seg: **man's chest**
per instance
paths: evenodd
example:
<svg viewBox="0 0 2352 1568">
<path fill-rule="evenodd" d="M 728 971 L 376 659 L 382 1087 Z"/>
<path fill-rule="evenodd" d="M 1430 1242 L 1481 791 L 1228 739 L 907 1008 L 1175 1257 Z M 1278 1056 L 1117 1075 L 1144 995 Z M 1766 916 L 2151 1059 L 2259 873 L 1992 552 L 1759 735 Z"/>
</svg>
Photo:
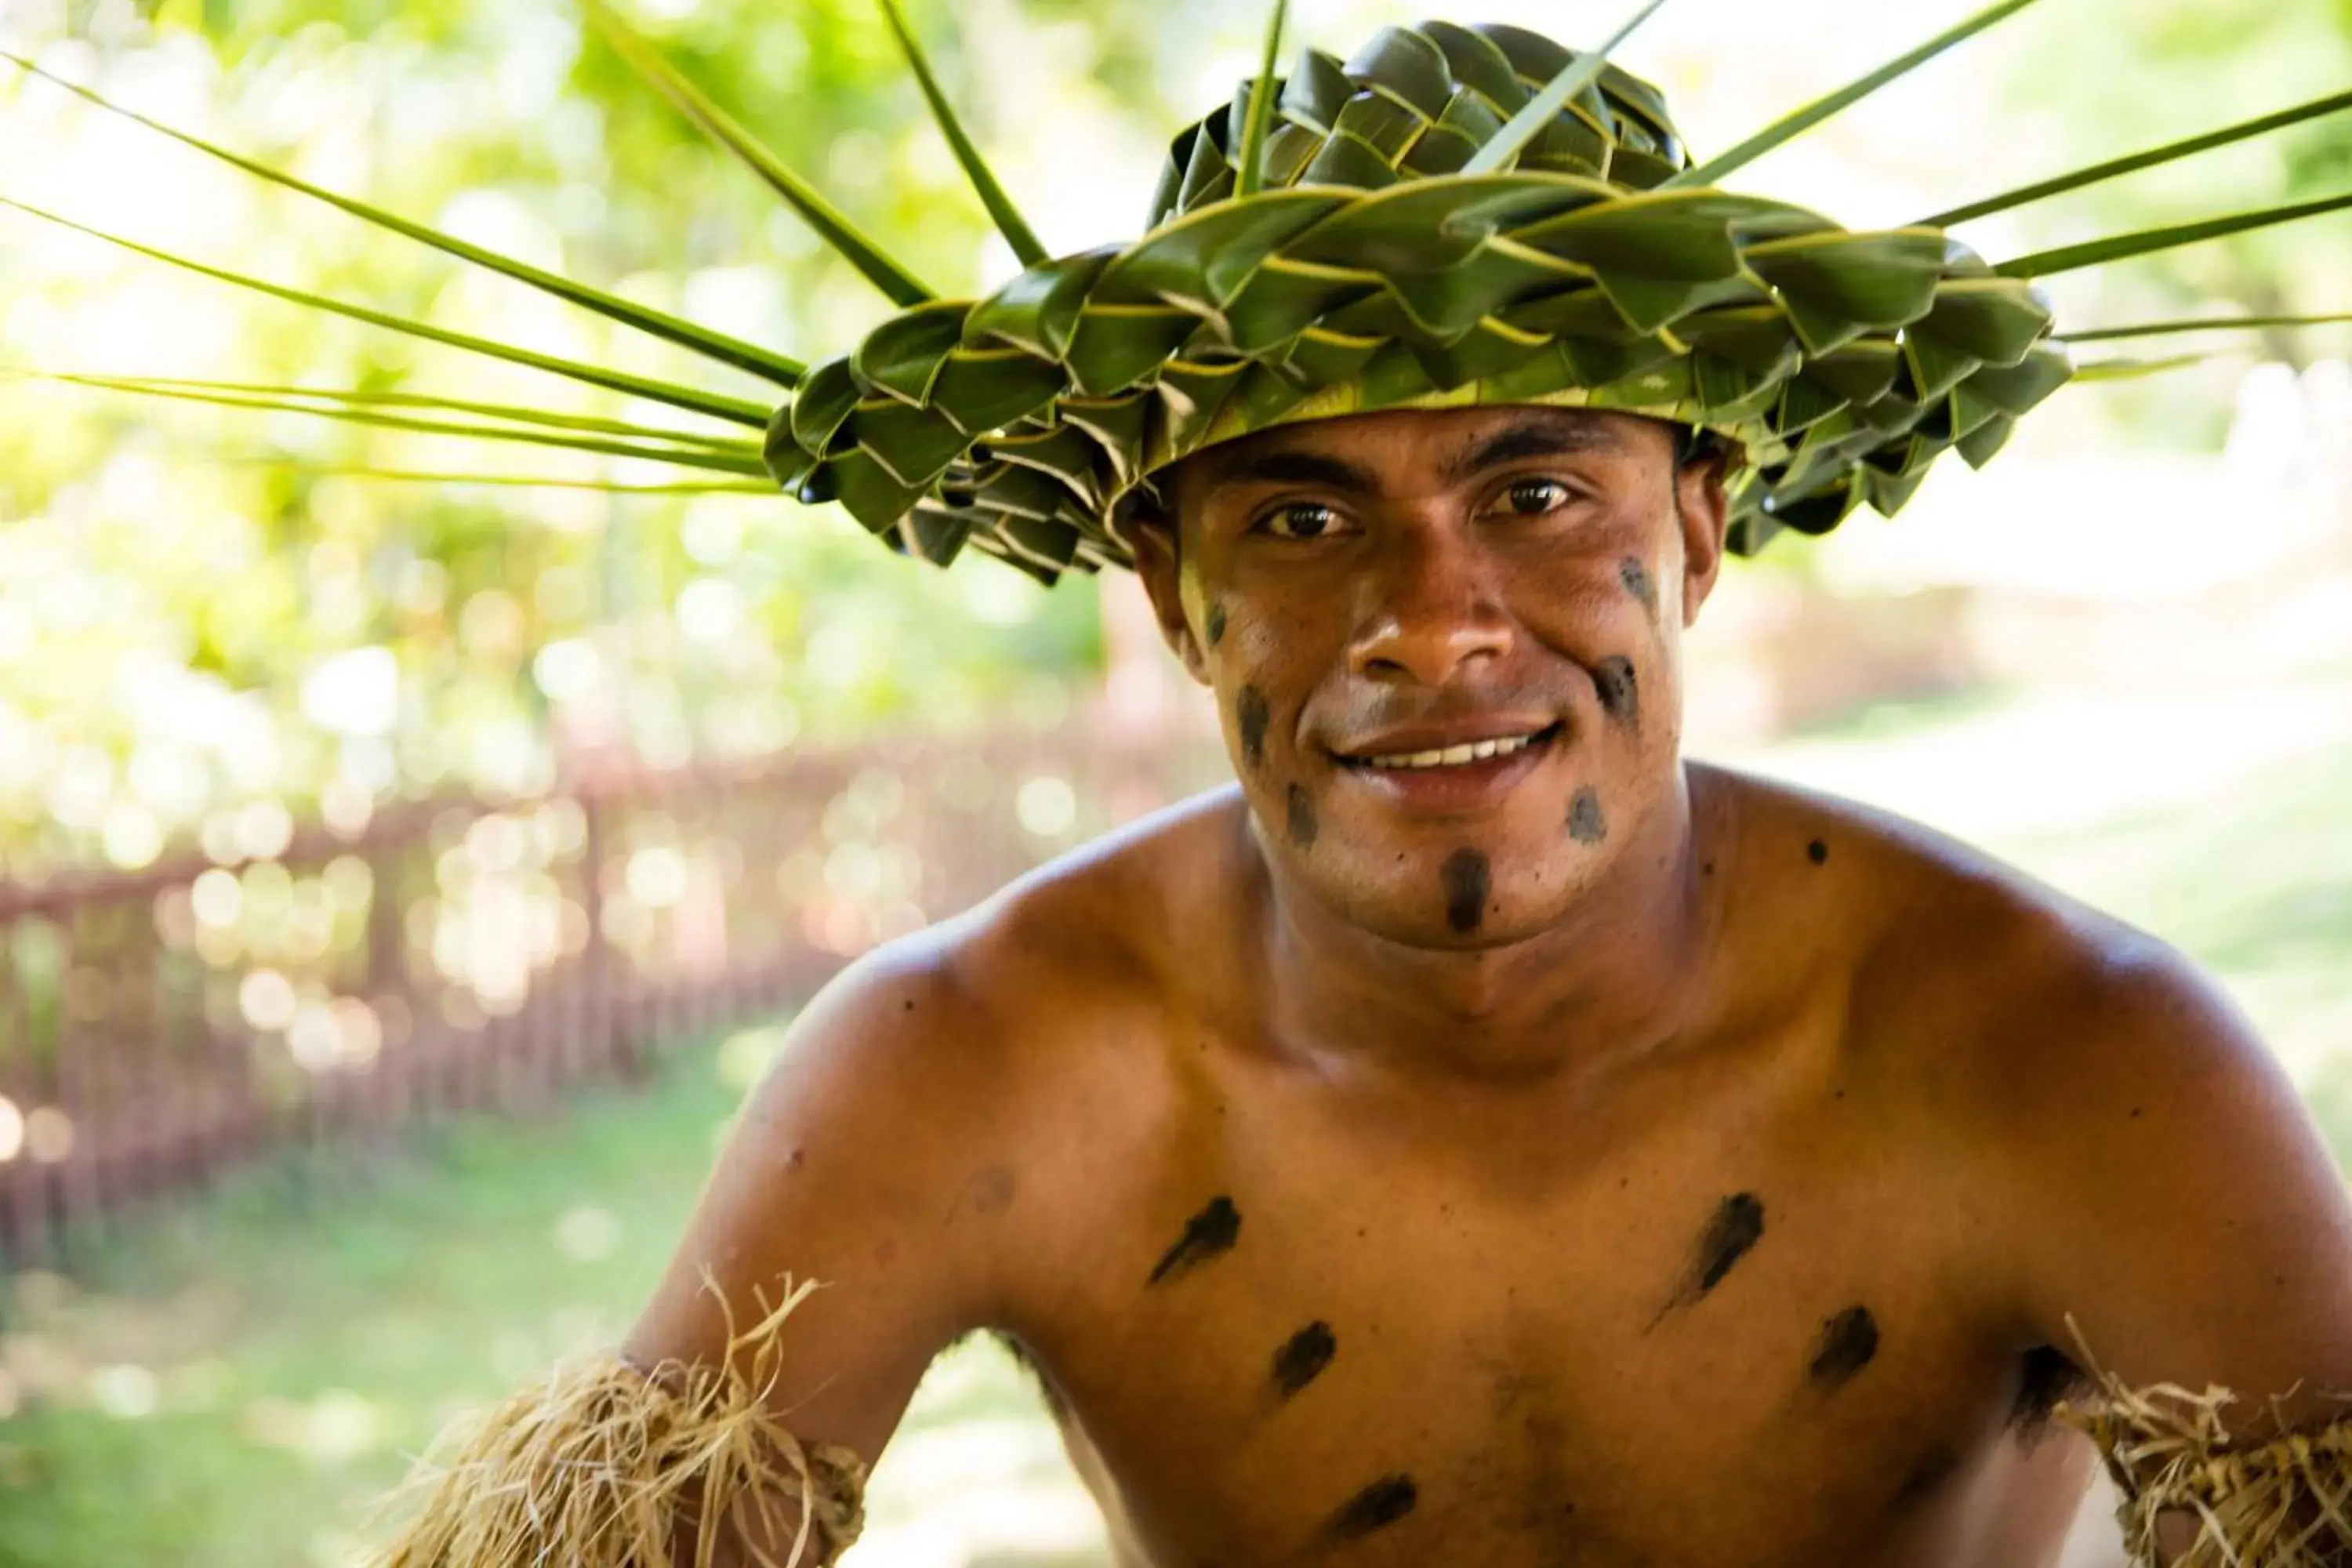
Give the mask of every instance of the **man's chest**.
<svg viewBox="0 0 2352 1568">
<path fill-rule="evenodd" d="M 1866 1561 L 1991 1460 L 2014 1395 L 2014 1352 L 1984 1335 L 1939 1226 L 1968 1226 L 1973 1217 L 1904 1184 L 1878 1139 L 1696 1105 L 1670 1129 L 1636 1132 L 1596 1119 L 1590 1150 L 1432 1161 L 1408 1139 L 1391 1145 L 1229 1108 L 1213 1135 L 1144 1142 L 1095 1194 L 1108 1225 L 1028 1333 L 1102 1458 L 1155 1563 L 1286 1562 L 1331 1554 L 1363 1563 L 1688 1563 Z"/>
</svg>

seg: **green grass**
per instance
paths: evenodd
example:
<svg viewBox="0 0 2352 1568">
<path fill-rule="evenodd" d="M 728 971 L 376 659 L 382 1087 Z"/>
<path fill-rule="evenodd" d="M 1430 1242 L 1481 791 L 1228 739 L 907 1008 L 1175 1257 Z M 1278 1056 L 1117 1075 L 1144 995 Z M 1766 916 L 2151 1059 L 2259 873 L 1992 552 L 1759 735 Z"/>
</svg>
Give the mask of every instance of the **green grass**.
<svg viewBox="0 0 2352 1568">
<path fill-rule="evenodd" d="M 660 1274 L 746 1078 L 746 1051 L 705 1044 L 679 1051 L 643 1091 L 590 1090 L 546 1121 L 466 1121 L 417 1139 L 392 1157 L 297 1159 L 240 1174 L 204 1197 L 125 1225 L 75 1260 L 73 1283 L 45 1274 L 17 1279 L 10 1297 L 8 1362 L 17 1384 L 46 1383 L 56 1391 L 0 1427 L 0 1564 L 9 1568 L 310 1568 L 350 1561 L 369 1509 L 443 1422 L 571 1352 L 610 1342 L 625 1330 Z M 972 1345 L 929 1388 L 917 1424 L 1034 1413 L 1035 1402 L 993 1347 Z"/>
<path fill-rule="evenodd" d="M 328 1568 L 351 1560 L 367 1505 L 397 1479 L 410 1453 L 460 1408 L 487 1401 L 562 1353 L 612 1341 L 656 1281 L 738 1098 L 772 1032 L 682 1048 L 641 1091 L 593 1090 L 538 1121 L 464 1121 L 366 1161 L 341 1155 L 250 1171 L 202 1197 L 124 1226 L 77 1261 L 74 1284 L 43 1275 L 18 1280 L 8 1301 L 4 1366 L 26 1405 L 0 1433 L 0 1568 Z M 2352 1041 L 2352 812 L 2346 808 L 2352 750 L 2276 770 L 2227 806 L 2158 812 L 2084 832 L 1992 846 L 2054 882 L 2177 942 L 2223 975 L 2269 1037 L 2293 1051 Z M 975 1343 L 942 1361 L 908 1421 L 910 1436 L 971 1421 L 1024 1423 L 988 1428 L 1036 1485 L 1066 1487 L 1033 1452 L 1037 1405 L 1002 1354 Z M 2341 1157 L 2352 1163 L 2352 1066 L 2321 1071 L 2312 1095 Z M 877 1523 L 905 1517 L 927 1479 L 887 1499 L 877 1480 Z M 997 1556 L 992 1563 L 1098 1560 Z"/>
</svg>

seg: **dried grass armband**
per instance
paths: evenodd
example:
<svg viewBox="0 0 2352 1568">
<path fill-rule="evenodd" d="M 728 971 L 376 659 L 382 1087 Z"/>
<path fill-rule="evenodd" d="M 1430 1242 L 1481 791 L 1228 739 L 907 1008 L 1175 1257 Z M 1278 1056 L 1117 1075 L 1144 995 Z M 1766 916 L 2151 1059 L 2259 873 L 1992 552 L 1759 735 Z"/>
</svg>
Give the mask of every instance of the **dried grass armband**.
<svg viewBox="0 0 2352 1568">
<path fill-rule="evenodd" d="M 2061 1420 L 2091 1436 L 2124 1498 L 2117 1513 L 2134 1568 L 2346 1568 L 2352 1563 L 2352 1412 L 2324 1426 L 2298 1430 L 2263 1444 L 2230 1437 L 2221 1413 L 2237 1400 L 2226 1390 L 2211 1389 L 2201 1394 L 2170 1384 L 2133 1391 L 2110 1373 L 2103 1377 L 2099 1407 L 2088 1412 L 2060 1406 Z M 2158 1523 L 2174 1518 L 2195 1526 L 2194 1541 L 2168 1559 L 2159 1546 Z"/>
<path fill-rule="evenodd" d="M 776 1331 L 813 1287 L 803 1285 L 756 1327 L 732 1338 L 722 1365 L 665 1363 L 650 1375 L 612 1353 L 573 1362 L 445 1433 L 393 1500 L 423 1498 L 415 1514 L 373 1559 L 369 1568 L 504 1568 L 557 1563 L 577 1568 L 715 1568 L 740 1561 L 750 1568 L 817 1568 L 835 1562 L 860 1533 L 865 1467 L 855 1452 L 837 1447 L 802 1444 L 764 1403 L 777 1370 Z M 723 1552 L 719 1531 L 732 1514 L 751 1536 Z M 756 1543 L 788 1542 L 781 1559 Z"/>
</svg>

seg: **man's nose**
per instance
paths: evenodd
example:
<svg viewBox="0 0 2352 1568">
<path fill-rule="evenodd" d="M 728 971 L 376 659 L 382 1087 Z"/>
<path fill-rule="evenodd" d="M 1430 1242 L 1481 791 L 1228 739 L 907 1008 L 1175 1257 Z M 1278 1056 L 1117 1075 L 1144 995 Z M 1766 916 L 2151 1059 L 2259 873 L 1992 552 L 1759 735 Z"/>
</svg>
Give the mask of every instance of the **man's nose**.
<svg viewBox="0 0 2352 1568">
<path fill-rule="evenodd" d="M 1379 682 L 1442 687 L 1476 661 L 1500 659 L 1511 650 L 1513 631 L 1489 562 L 1475 543 L 1443 527 L 1422 527 L 1399 531 L 1385 568 L 1366 586 L 1359 632 L 1349 649 L 1353 672 Z"/>
</svg>

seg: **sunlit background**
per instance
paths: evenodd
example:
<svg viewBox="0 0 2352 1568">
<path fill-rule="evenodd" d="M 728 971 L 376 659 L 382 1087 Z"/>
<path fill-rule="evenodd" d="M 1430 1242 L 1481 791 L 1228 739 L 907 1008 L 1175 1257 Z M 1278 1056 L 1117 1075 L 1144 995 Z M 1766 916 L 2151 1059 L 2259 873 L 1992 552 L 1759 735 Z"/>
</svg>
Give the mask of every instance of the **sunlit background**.
<svg viewBox="0 0 2352 1568">
<path fill-rule="evenodd" d="M 843 959 L 969 904 L 1018 869 L 1222 776 L 1212 715 L 1160 649 L 1132 582 L 1076 580 L 1053 592 L 977 557 L 945 574 L 888 557 L 845 516 L 754 494 L 622 494 L 561 484 L 671 482 L 630 459 L 124 396 L 30 372 L 424 392 L 613 419 L 670 412 L 258 297 L 0 207 L 0 1565 L 335 1568 L 366 1539 L 365 1507 L 445 1417 L 626 1326 L 661 1266 L 736 1100 L 771 1055 L 790 1008 Z M 1730 574 L 1695 640 L 1693 750 L 1907 813 L 1989 847 L 2181 945 L 2220 973 L 2276 1047 L 2342 1154 L 2352 1131 L 2352 327 L 2162 341 L 2206 363 L 2057 397 L 1984 474 L 1941 469 L 1897 524 L 1861 514 L 1825 544 L 1790 539 Z M 485 245 L 813 362 L 851 346 L 887 306 L 759 185 L 637 86 L 562 0 L 0 0 L 0 44 L 166 121 Z M 1736 184 L 1881 226 L 2352 83 L 2352 14 L 2334 0 L 2050 0 L 1743 174 Z M 759 397 L 767 390 L 271 187 L 0 65 L 0 193 L 167 251 L 530 348 Z M 1227 98 L 1258 48 L 1259 0 L 918 0 L 908 10 L 1005 183 L 1056 253 L 1133 236 L 1174 129 Z M 633 10 L 723 102 L 943 291 L 983 291 L 1013 272 L 866 0 L 638 0 Z M 1104 1563 L 1097 1525 L 1032 1394 L 997 1352 L 974 1343 L 942 1360 L 877 1477 L 866 1565 Z M 1958 18 L 1958 0 L 1677 0 L 1622 55 L 1664 88 L 1702 156 Z M 2352 117 L 2343 116 L 1963 229 L 1991 258 L 2352 187 Z M 2056 281 L 2067 324 L 2352 309 L 2352 222 L 2340 216 Z M 1342 53 L 1416 9 L 1370 0 L 1298 0 L 1293 37 Z M 1517 21 L 1578 44 L 1614 27 L 1614 5 L 1491 0 L 1455 19 Z M 2072 1561 L 2120 1561 L 2094 1519 Z"/>
</svg>

